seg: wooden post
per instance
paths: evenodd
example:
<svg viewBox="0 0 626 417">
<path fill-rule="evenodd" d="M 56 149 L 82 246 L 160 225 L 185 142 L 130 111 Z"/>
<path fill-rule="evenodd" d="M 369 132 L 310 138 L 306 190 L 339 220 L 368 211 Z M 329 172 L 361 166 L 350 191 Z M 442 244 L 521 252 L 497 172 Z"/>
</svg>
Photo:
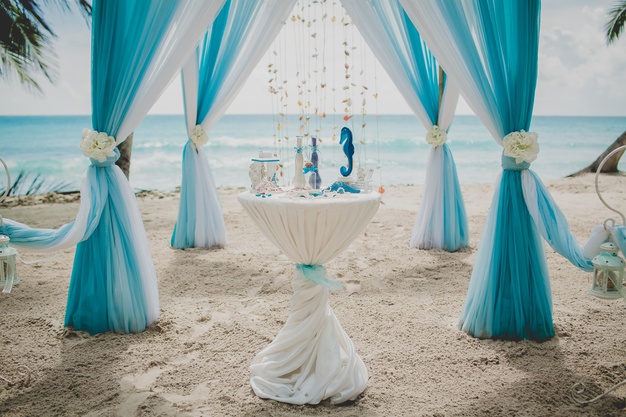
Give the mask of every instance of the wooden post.
<svg viewBox="0 0 626 417">
<path fill-rule="evenodd" d="M 441 111 L 441 105 L 443 96 L 444 88 L 444 72 L 441 66 L 439 66 L 438 69 L 439 75 L 438 79 L 439 89 L 439 94 L 438 109 L 437 118 L 438 120 L 440 109 Z M 436 122 L 439 123 L 439 121 Z"/>
<path fill-rule="evenodd" d="M 126 140 L 118 145 L 118 149 L 120 153 L 120 158 L 116 161 L 116 165 L 118 165 L 128 179 L 129 178 L 130 166 L 132 149 L 133 135 L 135 133 L 131 133 Z"/>
</svg>

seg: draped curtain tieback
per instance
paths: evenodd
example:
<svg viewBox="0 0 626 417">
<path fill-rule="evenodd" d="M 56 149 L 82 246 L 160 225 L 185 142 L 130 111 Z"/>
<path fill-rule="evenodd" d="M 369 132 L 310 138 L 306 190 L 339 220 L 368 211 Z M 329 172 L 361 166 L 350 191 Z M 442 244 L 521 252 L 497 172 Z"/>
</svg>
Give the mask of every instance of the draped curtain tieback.
<svg viewBox="0 0 626 417">
<path fill-rule="evenodd" d="M 120 157 L 120 153 L 118 149 L 116 147 L 114 150 L 115 155 L 107 157 L 103 162 L 101 162 L 93 158 L 89 158 L 92 166 L 99 168 L 101 168 L 113 166 Z"/>
<path fill-rule="evenodd" d="M 296 268 L 301 271 L 303 277 L 308 280 L 317 285 L 325 287 L 332 291 L 333 290 L 338 290 L 343 288 L 343 285 L 339 282 L 328 278 L 326 272 L 326 268 L 322 265 L 296 264 Z"/>
<path fill-rule="evenodd" d="M 515 163 L 515 158 L 502 155 L 501 162 L 501 166 L 503 170 L 512 171 L 521 171 L 529 169 L 531 164 L 527 162 L 523 162 L 519 164 Z"/>
<path fill-rule="evenodd" d="M 539 152 L 538 135 L 536 132 L 527 132 L 523 129 L 519 131 L 514 131 L 508 134 L 502 139 L 503 153 L 501 165 L 504 170 L 517 171 L 527 170 L 532 162 L 535 161 Z"/>
</svg>

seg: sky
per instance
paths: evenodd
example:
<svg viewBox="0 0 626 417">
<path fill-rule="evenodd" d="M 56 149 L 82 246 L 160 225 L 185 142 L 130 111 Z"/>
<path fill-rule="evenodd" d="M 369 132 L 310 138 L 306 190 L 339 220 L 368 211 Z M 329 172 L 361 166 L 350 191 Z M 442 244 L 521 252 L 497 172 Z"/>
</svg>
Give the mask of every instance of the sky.
<svg viewBox="0 0 626 417">
<path fill-rule="evenodd" d="M 542 7 L 539 58 L 539 70 L 534 115 L 599 116 L 626 116 L 626 39 L 622 39 L 610 47 L 606 45 L 603 29 L 607 10 L 614 2 L 610 0 L 543 0 Z M 43 10 L 57 36 L 53 44 L 58 57 L 59 78 L 55 85 L 41 79 L 44 96 L 28 92 L 13 80 L 0 79 L 0 115 L 71 115 L 90 114 L 90 30 L 79 14 L 64 14 L 51 7 Z M 256 67 L 226 114 L 267 114 L 273 99 L 268 92 L 267 65 L 272 61 L 272 51 L 277 49 L 284 64 L 282 70 L 295 72 L 291 58 L 294 45 L 289 43 L 294 38 L 288 33 L 281 33 L 278 40 L 284 43 L 273 45 Z M 378 111 L 383 114 L 410 114 L 411 110 L 380 65 L 373 66 L 374 57 L 365 50 L 363 83 L 372 83 L 373 73 L 377 73 Z M 151 110 L 149 114 L 181 114 L 183 110 L 180 78 L 176 77 Z M 331 32 L 326 30 L 328 56 L 327 66 L 332 74 L 343 74 L 342 34 L 336 34 L 335 42 L 330 42 Z M 461 99 L 456 114 L 472 114 L 471 110 Z M 360 35 L 355 31 L 353 44 L 364 50 Z M 286 109 L 295 114 L 295 106 Z"/>
</svg>

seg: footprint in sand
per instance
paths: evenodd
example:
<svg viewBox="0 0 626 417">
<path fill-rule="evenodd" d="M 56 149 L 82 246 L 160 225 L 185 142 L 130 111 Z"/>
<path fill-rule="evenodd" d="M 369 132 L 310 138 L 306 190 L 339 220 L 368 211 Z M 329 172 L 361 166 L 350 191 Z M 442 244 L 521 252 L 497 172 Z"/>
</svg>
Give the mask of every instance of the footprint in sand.
<svg viewBox="0 0 626 417">
<path fill-rule="evenodd" d="M 361 284 L 360 280 L 347 280 L 344 285 L 348 295 L 358 292 L 361 290 Z"/>
<path fill-rule="evenodd" d="M 122 399 L 116 410 L 116 414 L 122 416 L 135 415 L 141 404 L 149 397 L 156 394 L 170 402 L 170 398 L 180 400 L 171 402 L 180 402 L 183 397 L 189 397 L 188 401 L 195 401 L 199 395 L 205 394 L 208 389 L 204 383 L 197 386 L 189 396 L 183 396 L 172 393 L 164 393 L 154 385 L 158 377 L 165 372 L 173 370 L 175 367 L 189 363 L 198 358 L 199 351 L 193 351 L 188 354 L 177 358 L 168 363 L 162 362 L 154 362 L 150 364 L 149 369 L 142 373 L 126 375 L 120 380 L 120 384 Z M 89 416 L 93 417 L 106 414 L 98 413 L 94 413 Z"/>
</svg>

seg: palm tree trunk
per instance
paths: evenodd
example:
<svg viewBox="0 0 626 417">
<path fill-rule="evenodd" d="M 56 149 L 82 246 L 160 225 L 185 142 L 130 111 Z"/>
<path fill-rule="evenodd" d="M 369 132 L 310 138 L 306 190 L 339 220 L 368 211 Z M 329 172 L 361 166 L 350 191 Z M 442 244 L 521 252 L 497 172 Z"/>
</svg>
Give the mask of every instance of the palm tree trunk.
<svg viewBox="0 0 626 417">
<path fill-rule="evenodd" d="M 619 138 L 604 151 L 592 164 L 585 168 L 568 176 L 569 177 L 573 177 L 581 175 L 585 173 L 595 173 L 603 159 L 611 152 L 617 148 L 626 145 L 626 131 L 621 134 Z M 601 172 L 606 173 L 614 173 L 618 172 L 618 164 L 625 150 L 623 150 L 613 155 L 604 165 Z"/>
<path fill-rule="evenodd" d="M 133 137 L 134 133 L 131 133 L 124 142 L 120 143 L 117 147 L 120 153 L 120 157 L 115 164 L 118 165 L 128 179 L 129 177 L 132 148 Z"/>
</svg>

